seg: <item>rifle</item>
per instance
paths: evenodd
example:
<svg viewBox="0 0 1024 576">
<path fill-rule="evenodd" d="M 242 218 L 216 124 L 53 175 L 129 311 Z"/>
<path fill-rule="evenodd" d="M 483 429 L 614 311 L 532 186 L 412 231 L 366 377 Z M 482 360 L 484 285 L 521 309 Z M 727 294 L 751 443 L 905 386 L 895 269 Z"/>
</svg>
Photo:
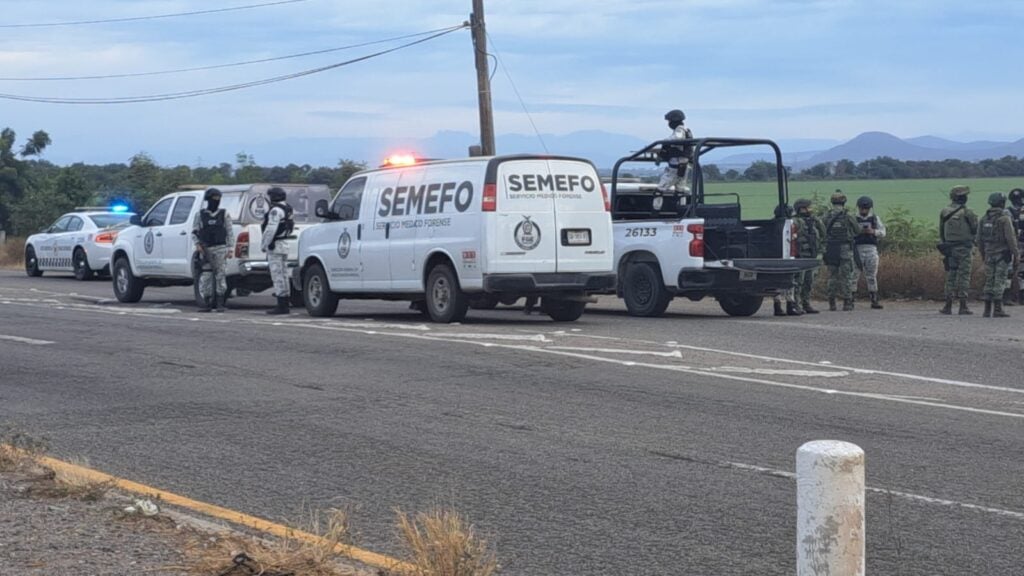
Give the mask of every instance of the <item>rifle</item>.
<svg viewBox="0 0 1024 576">
<path fill-rule="evenodd" d="M 962 204 L 944 217 L 940 217 L 940 242 L 936 247 L 943 257 L 943 267 L 947 273 L 950 269 L 949 260 L 951 252 L 951 246 L 946 242 L 944 229 L 945 225 L 956 213 L 965 208 L 965 205 Z"/>
<path fill-rule="evenodd" d="M 215 300 L 216 287 L 214 284 L 215 280 L 212 276 L 213 272 L 213 267 L 207 252 L 207 248 L 204 244 L 199 243 L 199 249 L 197 253 L 198 257 L 196 260 L 197 269 L 194 274 L 195 281 L 200 283 L 200 294 L 202 294 L 201 284 L 203 274 L 207 273 L 211 274 L 211 283 L 209 292 L 204 297 L 204 302 L 208 308 L 213 308 Z"/>
</svg>

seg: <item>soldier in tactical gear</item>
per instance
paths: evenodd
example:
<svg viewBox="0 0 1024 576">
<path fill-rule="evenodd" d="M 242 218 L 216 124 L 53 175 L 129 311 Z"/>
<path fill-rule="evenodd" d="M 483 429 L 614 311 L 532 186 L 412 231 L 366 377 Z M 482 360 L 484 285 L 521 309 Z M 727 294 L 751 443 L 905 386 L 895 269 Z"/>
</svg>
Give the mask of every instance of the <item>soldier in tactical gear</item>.
<svg viewBox="0 0 1024 576">
<path fill-rule="evenodd" d="M 292 234 L 294 229 L 293 210 L 286 202 L 287 193 L 279 187 L 273 187 L 268 190 L 267 194 L 271 204 L 264 217 L 261 229 L 263 233 L 261 244 L 262 249 L 267 253 L 270 274 L 273 281 L 276 306 L 266 313 L 274 315 L 289 314 L 289 301 L 291 292 L 287 267 L 288 247 L 287 242 L 295 237 Z"/>
<path fill-rule="evenodd" d="M 995 317 L 1000 318 L 1009 316 L 1003 309 L 1003 298 L 1008 276 L 1007 271 L 1011 266 L 1015 268 L 1019 264 L 1020 252 L 1012 222 L 1006 211 L 1006 197 L 1001 193 L 990 194 L 988 201 L 990 207 L 979 224 L 977 235 L 977 243 L 986 267 L 986 271 L 983 298 L 985 302 L 984 317 Z"/>
<path fill-rule="evenodd" d="M 667 165 L 659 181 L 658 187 L 660 191 L 672 193 L 681 192 L 687 195 L 691 192 L 687 182 L 692 151 L 692 146 L 675 146 L 663 145 L 659 155 L 661 159 L 667 161 Z M 672 131 L 671 140 L 684 140 L 693 138 L 692 132 L 684 126 L 685 115 L 681 110 L 675 109 L 665 114 L 665 119 Z"/>
<path fill-rule="evenodd" d="M 860 277 L 863 273 L 866 279 L 872 309 L 883 309 L 879 301 L 877 276 L 879 263 L 878 240 L 886 236 L 886 229 L 880 218 L 873 211 L 873 201 L 870 197 L 862 196 L 857 200 L 858 214 L 856 215 L 859 231 L 855 239 L 855 248 L 858 257 L 855 261 L 858 265 L 853 274 L 851 286 L 851 297 L 856 294 Z"/>
<path fill-rule="evenodd" d="M 217 312 L 224 312 L 227 297 L 226 260 L 229 256 L 235 241 L 231 219 L 220 205 L 222 194 L 217 188 L 209 188 L 204 195 L 205 207 L 197 213 L 193 220 L 192 234 L 198 251 L 211 269 L 209 273 L 199 273 L 199 290 L 203 303 L 198 311 L 209 312 L 212 308 Z"/>
<path fill-rule="evenodd" d="M 938 247 L 944 258 L 944 264 L 946 271 L 945 294 L 945 304 L 939 313 L 947 315 L 952 314 L 952 303 L 955 298 L 959 300 L 959 309 L 958 314 L 965 315 L 973 314 L 967 304 L 971 273 L 973 246 L 979 228 L 977 215 L 965 206 L 971 189 L 967 186 L 960 185 L 952 188 L 950 194 L 951 204 L 941 211 L 939 224 L 940 240 Z"/>
<path fill-rule="evenodd" d="M 800 199 L 793 204 L 797 215 L 793 223 L 798 226 L 797 231 L 797 257 L 817 259 L 820 255 L 826 234 L 824 223 L 811 211 L 812 202 L 806 199 Z M 817 270 L 811 269 L 797 274 L 794 278 L 794 293 L 803 312 L 809 314 L 817 314 L 818 310 L 812 307 L 810 300 Z"/>
<path fill-rule="evenodd" d="M 838 188 L 831 198 L 832 208 L 825 218 L 826 241 L 825 262 L 829 269 L 828 292 L 830 312 L 837 309 L 837 297 L 843 297 L 843 311 L 853 311 L 854 302 L 851 292 L 851 280 L 855 270 L 854 241 L 860 229 L 855 217 L 848 212 L 845 206 L 847 198 Z"/>
<path fill-rule="evenodd" d="M 1024 189 L 1014 187 L 1008 195 L 1009 202 L 1008 209 L 1016 235 L 1019 251 L 1024 255 Z M 1011 284 L 1009 290 L 1008 297 L 1004 298 L 1004 304 L 1009 305 L 1014 299 L 1019 304 L 1024 304 L 1024 287 L 1021 282 L 1024 278 L 1024 271 L 1018 266 L 1010 272 Z"/>
</svg>

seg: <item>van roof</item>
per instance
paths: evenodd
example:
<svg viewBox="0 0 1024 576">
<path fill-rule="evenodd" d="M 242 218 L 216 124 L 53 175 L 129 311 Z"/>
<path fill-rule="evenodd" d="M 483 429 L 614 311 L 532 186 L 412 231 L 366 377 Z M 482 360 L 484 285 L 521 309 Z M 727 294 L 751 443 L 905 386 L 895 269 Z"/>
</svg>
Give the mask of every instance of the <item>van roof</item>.
<svg viewBox="0 0 1024 576">
<path fill-rule="evenodd" d="M 489 173 L 496 168 L 498 164 L 509 161 L 526 160 L 563 160 L 583 162 L 593 166 L 592 162 L 584 158 L 550 154 L 511 154 L 509 155 L 481 156 L 454 159 L 426 160 L 413 164 L 389 166 L 384 166 L 363 170 L 353 175 L 364 175 L 379 172 L 395 170 L 411 169 L 416 167 L 473 163 L 487 163 Z"/>
</svg>

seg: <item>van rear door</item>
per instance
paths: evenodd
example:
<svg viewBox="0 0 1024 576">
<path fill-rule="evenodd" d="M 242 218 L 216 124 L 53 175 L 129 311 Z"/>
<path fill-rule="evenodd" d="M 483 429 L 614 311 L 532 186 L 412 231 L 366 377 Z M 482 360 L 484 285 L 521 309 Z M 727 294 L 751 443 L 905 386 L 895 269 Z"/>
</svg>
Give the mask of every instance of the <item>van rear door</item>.
<svg viewBox="0 0 1024 576">
<path fill-rule="evenodd" d="M 612 270 L 612 232 L 610 216 L 606 208 L 605 197 L 598 174 L 590 163 L 572 159 L 553 159 L 547 161 L 554 197 L 557 235 L 557 272 L 591 272 Z"/>
<path fill-rule="evenodd" d="M 557 271 L 557 249 L 559 240 L 555 214 L 554 194 L 546 184 L 551 175 L 547 160 L 542 159 L 518 159 L 501 161 L 498 165 L 494 184 L 496 188 L 496 206 L 489 215 L 485 191 L 484 205 L 487 251 L 487 273 L 553 273 Z"/>
</svg>

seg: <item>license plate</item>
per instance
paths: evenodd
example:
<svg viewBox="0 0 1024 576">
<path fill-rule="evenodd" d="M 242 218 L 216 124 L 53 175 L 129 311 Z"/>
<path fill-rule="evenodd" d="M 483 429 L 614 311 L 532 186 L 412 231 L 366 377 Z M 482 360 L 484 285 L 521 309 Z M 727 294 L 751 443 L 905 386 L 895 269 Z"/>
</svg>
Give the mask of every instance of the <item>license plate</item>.
<svg viewBox="0 0 1024 576">
<path fill-rule="evenodd" d="M 590 230 L 584 229 L 586 230 L 566 230 L 566 244 L 572 246 L 587 245 L 591 245 L 591 237 Z"/>
<path fill-rule="evenodd" d="M 744 270 L 740 270 L 739 275 L 740 281 L 752 281 L 757 279 L 757 273 L 753 271 Z"/>
</svg>

